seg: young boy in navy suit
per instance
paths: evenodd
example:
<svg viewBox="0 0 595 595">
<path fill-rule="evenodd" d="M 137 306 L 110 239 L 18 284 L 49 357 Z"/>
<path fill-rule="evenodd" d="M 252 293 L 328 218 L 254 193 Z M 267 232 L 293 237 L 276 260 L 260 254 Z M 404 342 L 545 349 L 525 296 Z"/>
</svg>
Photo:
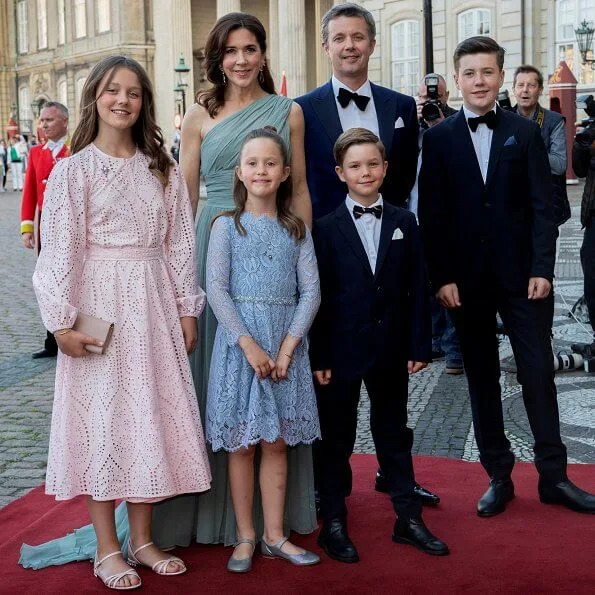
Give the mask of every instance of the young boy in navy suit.
<svg viewBox="0 0 595 595">
<path fill-rule="evenodd" d="M 371 405 L 371 428 L 380 464 L 386 475 L 392 502 L 398 517 L 394 527 L 393 542 L 413 544 L 428 554 L 446 555 L 448 546 L 429 532 L 421 517 L 421 504 L 414 494 L 414 477 L 411 453 L 413 434 L 407 425 L 408 375 L 422 370 L 431 357 L 431 332 L 424 258 L 415 216 L 383 200 L 379 190 L 387 171 L 384 146 L 375 134 L 364 128 L 353 128 L 340 135 L 334 147 L 337 175 L 347 184 L 348 196 L 338 208 L 315 223 L 314 237 L 321 281 L 322 303 L 311 333 L 310 360 L 318 383 L 318 403 L 322 437 L 316 452 L 320 467 L 320 495 L 323 523 L 318 542 L 330 557 L 343 562 L 358 562 L 359 555 L 347 532 L 345 498 L 351 493 L 352 479 L 349 461 L 355 442 L 358 404 L 362 380 L 366 385 Z"/>
</svg>

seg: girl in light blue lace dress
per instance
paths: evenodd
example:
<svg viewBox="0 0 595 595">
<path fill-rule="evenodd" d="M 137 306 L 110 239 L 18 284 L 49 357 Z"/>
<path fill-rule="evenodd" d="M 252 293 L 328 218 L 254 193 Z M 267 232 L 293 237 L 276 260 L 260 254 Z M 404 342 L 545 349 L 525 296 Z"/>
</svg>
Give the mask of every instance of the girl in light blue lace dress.
<svg viewBox="0 0 595 595">
<path fill-rule="evenodd" d="M 253 518 L 254 488 L 254 457 L 256 446 L 260 447 L 259 479 L 264 517 L 263 554 L 281 558 L 298 565 L 316 564 L 319 556 L 291 544 L 283 534 L 287 465 L 286 448 L 303 443 L 311 443 L 320 436 L 316 402 L 306 342 L 306 336 L 320 303 L 319 279 L 312 238 L 304 223 L 289 212 L 291 186 L 287 147 L 273 128 L 251 131 L 242 145 L 234 186 L 235 209 L 224 213 L 215 220 L 211 232 L 207 260 L 207 292 L 209 303 L 218 321 L 209 379 L 205 433 L 214 451 L 229 451 L 229 479 L 237 526 L 237 543 L 227 568 L 232 572 L 250 571 L 256 540 Z"/>
</svg>

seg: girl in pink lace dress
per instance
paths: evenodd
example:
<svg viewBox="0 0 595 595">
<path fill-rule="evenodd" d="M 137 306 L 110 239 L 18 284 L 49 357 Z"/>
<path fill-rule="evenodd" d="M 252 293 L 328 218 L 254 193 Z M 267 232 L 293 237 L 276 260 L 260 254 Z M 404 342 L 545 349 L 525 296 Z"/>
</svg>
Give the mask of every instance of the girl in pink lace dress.
<svg viewBox="0 0 595 595">
<path fill-rule="evenodd" d="M 97 64 L 86 81 L 81 100 L 81 121 L 72 138 L 72 156 L 57 163 L 48 182 L 43 213 L 43 249 L 35 270 L 34 285 L 45 326 L 56 335 L 59 347 L 47 473 L 46 492 L 64 500 L 85 494 L 97 538 L 95 573 L 111 589 L 131 589 L 140 586 L 140 578 L 121 556 L 114 523 L 114 499 L 127 500 L 130 531 L 127 553 L 128 564 L 148 566 L 161 575 L 182 574 L 186 569 L 181 559 L 166 556 L 151 543 L 150 528 L 152 503 L 178 494 L 208 490 L 210 475 L 198 408 L 187 356 L 196 343 L 196 321 L 204 305 L 204 294 L 197 284 L 193 224 L 187 191 L 181 172 L 164 151 L 161 133 L 155 123 L 152 87 L 140 64 L 125 57 L 110 57 Z M 71 329 L 79 312 L 115 323 L 115 332 L 104 356 L 89 353 L 83 345 L 99 342 Z"/>
</svg>

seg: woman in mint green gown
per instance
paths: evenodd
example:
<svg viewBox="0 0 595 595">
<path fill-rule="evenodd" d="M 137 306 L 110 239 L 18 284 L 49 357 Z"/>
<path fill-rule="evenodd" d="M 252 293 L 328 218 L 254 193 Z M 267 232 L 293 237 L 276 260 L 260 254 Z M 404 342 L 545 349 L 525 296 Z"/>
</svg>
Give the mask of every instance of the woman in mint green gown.
<svg viewBox="0 0 595 595">
<path fill-rule="evenodd" d="M 207 250 L 212 219 L 221 211 L 233 208 L 232 191 L 233 177 L 241 143 L 250 130 L 273 125 L 290 148 L 293 185 L 292 209 L 311 227 L 311 205 L 306 183 L 303 140 L 304 126 L 301 108 L 290 99 L 276 95 L 273 81 L 266 62 L 266 34 L 263 26 L 255 17 L 242 13 L 230 13 L 220 18 L 211 31 L 205 48 L 207 77 L 214 84 L 187 112 L 182 130 L 181 163 L 195 211 L 198 205 L 199 172 L 206 182 L 207 200 L 200 214 L 196 228 L 199 281 L 204 288 Z M 153 540 L 162 548 L 189 545 L 193 542 L 233 544 L 236 539 L 235 519 L 228 484 L 227 455 L 223 450 L 216 453 L 209 450 L 212 478 L 211 489 L 205 493 L 180 496 L 155 505 L 153 517 Z M 306 534 L 317 528 L 314 498 L 314 484 L 311 445 L 288 447 L 288 470 L 285 513 L 286 530 Z M 92 526 L 88 525 L 66 536 L 38 546 L 22 545 L 20 563 L 27 567 L 36 568 L 94 557 L 96 542 Z M 199 344 L 190 359 L 201 416 L 204 421 L 210 361 L 218 321 L 208 306 L 199 319 Z M 125 543 L 128 531 L 125 505 L 121 505 L 116 512 L 117 531 L 121 543 Z M 260 496 L 257 488 L 254 519 L 257 535 L 262 535 L 263 523 Z"/>
</svg>

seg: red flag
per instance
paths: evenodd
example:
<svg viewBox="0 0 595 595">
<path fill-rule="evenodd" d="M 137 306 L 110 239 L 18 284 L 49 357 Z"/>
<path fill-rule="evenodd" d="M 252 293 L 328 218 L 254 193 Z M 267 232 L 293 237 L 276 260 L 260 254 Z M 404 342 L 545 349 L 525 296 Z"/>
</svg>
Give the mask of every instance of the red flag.
<svg viewBox="0 0 595 595">
<path fill-rule="evenodd" d="M 282 71 L 281 81 L 279 94 L 282 96 L 287 96 L 287 87 L 286 72 Z"/>
</svg>

